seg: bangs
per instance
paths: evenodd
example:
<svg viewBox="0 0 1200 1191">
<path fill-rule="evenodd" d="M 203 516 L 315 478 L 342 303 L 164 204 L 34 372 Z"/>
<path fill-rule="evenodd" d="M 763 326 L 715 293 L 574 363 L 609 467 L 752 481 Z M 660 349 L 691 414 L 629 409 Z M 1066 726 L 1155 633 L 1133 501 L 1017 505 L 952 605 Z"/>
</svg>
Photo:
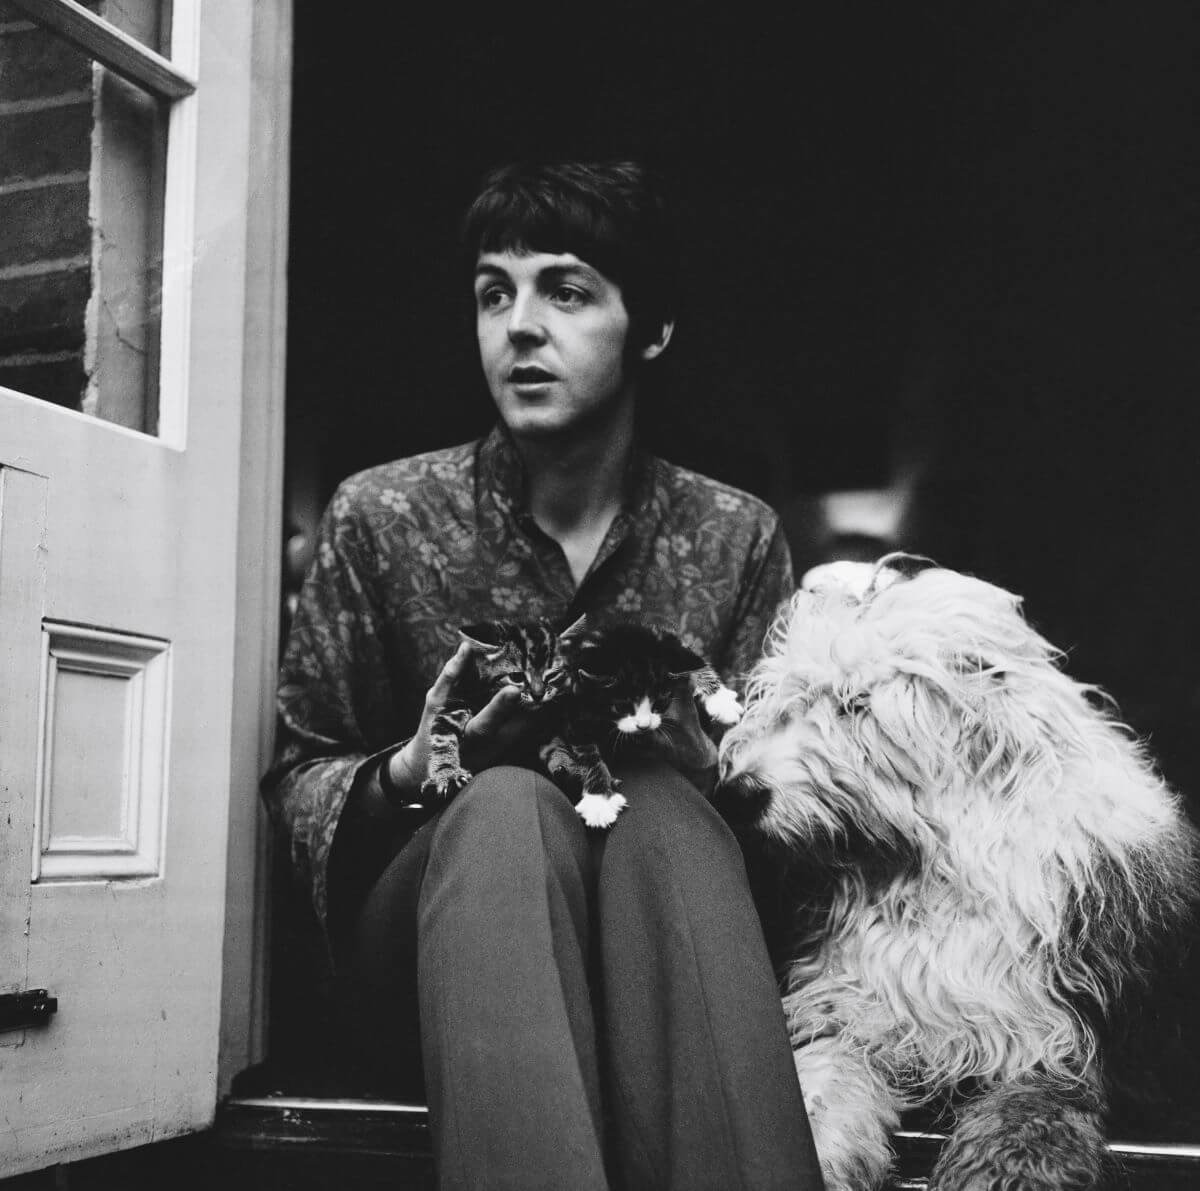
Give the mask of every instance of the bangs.
<svg viewBox="0 0 1200 1191">
<path fill-rule="evenodd" d="M 469 211 L 463 229 L 463 243 L 471 269 L 481 254 L 510 252 L 521 255 L 537 252 L 575 255 L 621 285 L 626 273 L 621 231 L 612 215 L 571 196 L 545 196 L 525 187 L 509 191 L 497 190 L 483 196 Z"/>
</svg>

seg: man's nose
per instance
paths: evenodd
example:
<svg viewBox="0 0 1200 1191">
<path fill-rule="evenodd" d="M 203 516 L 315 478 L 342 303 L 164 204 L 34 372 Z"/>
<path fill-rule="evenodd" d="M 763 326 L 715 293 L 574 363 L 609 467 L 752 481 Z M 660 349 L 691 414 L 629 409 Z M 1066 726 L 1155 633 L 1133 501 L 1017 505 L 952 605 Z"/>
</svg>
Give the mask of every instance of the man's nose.
<svg viewBox="0 0 1200 1191">
<path fill-rule="evenodd" d="M 542 324 L 540 307 L 535 295 L 523 294 L 518 293 L 510 307 L 507 332 L 511 342 L 538 340 L 544 338 L 544 328 Z"/>
</svg>

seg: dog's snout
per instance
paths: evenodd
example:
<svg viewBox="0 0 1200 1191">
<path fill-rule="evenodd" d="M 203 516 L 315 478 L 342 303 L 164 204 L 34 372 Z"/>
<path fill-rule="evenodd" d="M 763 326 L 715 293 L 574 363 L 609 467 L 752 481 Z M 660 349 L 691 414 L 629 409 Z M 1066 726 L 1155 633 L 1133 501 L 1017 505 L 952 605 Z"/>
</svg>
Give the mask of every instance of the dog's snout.
<svg viewBox="0 0 1200 1191">
<path fill-rule="evenodd" d="M 749 824 L 758 820 L 766 810 L 770 800 L 770 787 L 751 771 L 731 769 L 728 765 L 724 765 L 714 795 L 714 803 L 721 814 L 729 821 L 736 824 Z"/>
<path fill-rule="evenodd" d="M 747 797 L 762 793 L 767 789 L 766 784 L 755 774 L 747 770 L 730 769 L 726 766 L 720 777 L 720 785 L 731 793 Z"/>
</svg>

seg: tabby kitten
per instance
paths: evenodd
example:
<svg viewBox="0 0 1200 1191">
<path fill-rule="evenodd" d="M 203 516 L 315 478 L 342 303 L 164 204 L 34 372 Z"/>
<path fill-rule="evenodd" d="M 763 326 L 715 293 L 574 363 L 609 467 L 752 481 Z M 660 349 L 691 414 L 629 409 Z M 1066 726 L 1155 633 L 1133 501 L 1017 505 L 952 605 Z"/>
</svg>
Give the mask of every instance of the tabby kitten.
<svg viewBox="0 0 1200 1191">
<path fill-rule="evenodd" d="M 470 664 L 458 678 L 454 699 L 435 716 L 431 733 L 431 756 L 428 776 L 422 786 L 422 793 L 444 799 L 459 791 L 474 775 L 460 762 L 460 738 L 471 716 L 483 708 L 503 687 L 514 686 L 520 689 L 522 708 L 547 708 L 570 690 L 570 675 L 565 663 L 564 649 L 584 630 L 585 618 L 581 617 L 559 634 L 545 618 L 530 622 L 492 621 L 461 627 L 459 635 L 473 646 Z"/>
<path fill-rule="evenodd" d="M 736 693 L 725 687 L 711 665 L 684 645 L 676 635 L 655 625 L 617 622 L 574 635 L 564 647 L 571 675 L 571 696 L 558 704 L 559 732 L 539 754 L 552 777 L 581 794 L 575 810 L 590 828 L 609 828 L 626 803 L 608 766 L 624 744 L 668 743 L 676 725 L 665 716 L 676 696 L 684 689 L 699 702 L 711 726 L 736 724 L 742 712 Z"/>
</svg>

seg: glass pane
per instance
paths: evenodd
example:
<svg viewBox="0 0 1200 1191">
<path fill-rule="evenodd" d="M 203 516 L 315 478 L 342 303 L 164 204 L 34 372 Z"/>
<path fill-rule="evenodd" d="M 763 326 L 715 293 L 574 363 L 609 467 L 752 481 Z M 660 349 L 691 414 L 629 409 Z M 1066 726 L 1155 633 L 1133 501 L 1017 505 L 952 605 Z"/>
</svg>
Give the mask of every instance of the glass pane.
<svg viewBox="0 0 1200 1191">
<path fill-rule="evenodd" d="M 0 0 L 0 385 L 148 433 L 156 433 L 158 417 L 159 307 L 167 117 L 166 106 L 92 61 Z M 90 4 L 92 10 L 155 40 L 163 36 L 164 16 L 151 2 Z"/>
<path fill-rule="evenodd" d="M 172 10 L 171 0 L 94 0 L 85 6 L 150 49 L 169 59 Z"/>
</svg>

